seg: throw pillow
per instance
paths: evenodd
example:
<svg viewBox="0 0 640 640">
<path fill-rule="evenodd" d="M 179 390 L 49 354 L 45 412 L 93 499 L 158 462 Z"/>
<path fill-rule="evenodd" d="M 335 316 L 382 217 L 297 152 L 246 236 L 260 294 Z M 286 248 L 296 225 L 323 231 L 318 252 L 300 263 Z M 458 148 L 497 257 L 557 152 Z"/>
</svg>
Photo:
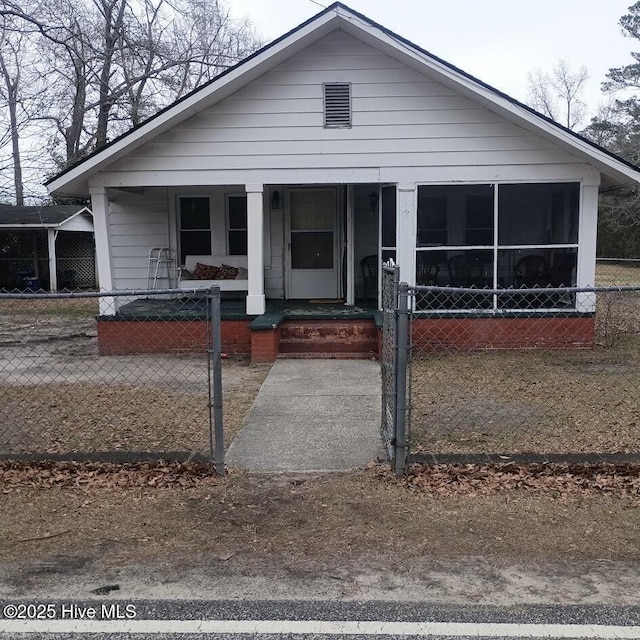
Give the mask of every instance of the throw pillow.
<svg viewBox="0 0 640 640">
<path fill-rule="evenodd" d="M 238 268 L 223 264 L 222 264 L 219 270 L 218 275 L 218 279 L 223 280 L 230 280 L 235 279 L 238 274 Z"/>
<path fill-rule="evenodd" d="M 200 263 L 197 263 L 192 275 L 194 279 L 201 280 L 215 280 L 219 278 L 219 274 L 220 268 L 216 266 L 208 265 Z"/>
</svg>

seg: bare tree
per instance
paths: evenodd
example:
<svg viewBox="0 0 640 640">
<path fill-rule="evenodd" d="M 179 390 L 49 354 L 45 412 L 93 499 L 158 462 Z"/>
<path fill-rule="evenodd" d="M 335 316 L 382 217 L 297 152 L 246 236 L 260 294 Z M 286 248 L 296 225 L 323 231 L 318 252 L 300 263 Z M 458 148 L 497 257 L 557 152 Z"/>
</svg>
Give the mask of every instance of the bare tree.
<svg viewBox="0 0 640 640">
<path fill-rule="evenodd" d="M 260 43 L 249 23 L 232 20 L 225 5 L 217 0 L 0 0 L 0 18 L 10 22 L 13 35 L 26 41 L 28 53 L 21 58 L 33 60 L 40 77 L 46 80 L 46 90 L 40 91 L 40 99 L 32 103 L 28 116 L 31 123 L 45 123 L 49 128 L 50 153 L 59 169 L 69 166 L 132 126 L 137 125 L 158 110 L 209 80 L 256 49 Z M 10 93 L 13 69 L 0 63 L 0 82 Z M 5 100 L 2 110 L 9 109 L 9 100 Z"/>
<path fill-rule="evenodd" d="M 587 69 L 584 65 L 575 72 L 566 60 L 560 60 L 549 73 L 539 68 L 528 74 L 528 88 L 529 92 L 528 101 L 532 107 L 548 117 L 559 122 L 571 130 L 579 127 L 586 115 L 586 106 L 582 100 L 582 94 L 585 84 L 589 77 Z"/>
<path fill-rule="evenodd" d="M 11 142 L 11 151 L 13 170 L 13 179 L 16 203 L 20 205 L 24 205 L 24 192 L 20 145 L 20 137 L 18 115 L 20 96 L 20 83 L 21 77 L 20 56 L 23 40 L 22 36 L 13 34 L 2 25 L 0 29 L 0 77 L 2 81 L 0 92 L 4 99 L 7 110 L 9 122 L 9 135 Z"/>
</svg>

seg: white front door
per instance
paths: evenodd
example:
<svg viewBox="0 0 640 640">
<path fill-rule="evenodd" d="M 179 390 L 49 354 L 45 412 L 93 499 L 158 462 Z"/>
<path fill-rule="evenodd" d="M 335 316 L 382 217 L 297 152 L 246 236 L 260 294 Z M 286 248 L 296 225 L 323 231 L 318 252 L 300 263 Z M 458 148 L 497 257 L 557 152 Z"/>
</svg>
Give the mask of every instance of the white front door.
<svg viewBox="0 0 640 640">
<path fill-rule="evenodd" d="M 287 237 L 287 297 L 294 299 L 312 299 L 316 298 L 331 299 L 337 298 L 339 281 L 338 274 L 337 228 L 338 213 L 337 208 L 337 190 L 333 188 L 311 188 L 289 190 Z"/>
</svg>

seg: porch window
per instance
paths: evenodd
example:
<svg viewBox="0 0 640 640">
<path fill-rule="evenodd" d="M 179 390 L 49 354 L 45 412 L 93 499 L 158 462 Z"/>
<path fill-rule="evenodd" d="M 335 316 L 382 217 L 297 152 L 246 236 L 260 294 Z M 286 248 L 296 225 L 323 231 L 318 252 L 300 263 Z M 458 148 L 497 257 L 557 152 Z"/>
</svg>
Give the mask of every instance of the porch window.
<svg viewBox="0 0 640 640">
<path fill-rule="evenodd" d="M 247 255 L 247 199 L 245 194 L 232 194 L 227 196 L 227 209 L 228 255 Z"/>
<path fill-rule="evenodd" d="M 179 197 L 179 231 L 180 253 L 180 264 L 185 265 L 186 255 L 211 255 L 211 222 L 209 197 Z"/>
<path fill-rule="evenodd" d="M 418 188 L 416 284 L 477 288 L 544 288 L 576 285 L 580 185 L 576 183 L 547 183 L 541 184 L 470 185 L 454 186 L 422 186 Z M 424 309 L 442 310 L 468 309 L 554 309 L 572 307 L 575 301 L 565 295 L 547 294 L 515 296 L 507 298 L 478 294 L 444 296 L 435 301 L 425 301 Z"/>
</svg>

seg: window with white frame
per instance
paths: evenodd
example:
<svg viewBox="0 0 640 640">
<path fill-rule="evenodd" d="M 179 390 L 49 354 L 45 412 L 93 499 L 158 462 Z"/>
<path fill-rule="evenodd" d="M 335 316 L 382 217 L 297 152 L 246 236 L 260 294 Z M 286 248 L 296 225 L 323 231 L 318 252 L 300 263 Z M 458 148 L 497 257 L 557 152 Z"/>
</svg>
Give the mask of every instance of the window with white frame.
<svg viewBox="0 0 640 640">
<path fill-rule="evenodd" d="M 211 255 L 211 219 L 210 200 L 208 196 L 180 196 L 178 200 L 178 217 L 180 264 L 184 265 L 186 255 Z"/>
<path fill-rule="evenodd" d="M 227 198 L 227 246 L 229 255 L 247 255 L 247 199 L 246 194 L 228 194 Z"/>
<path fill-rule="evenodd" d="M 527 289 L 569 287 L 576 285 L 580 183 L 527 183 L 523 184 L 449 185 L 419 186 L 418 193 L 416 260 L 416 283 L 481 289 L 518 288 Z M 571 302 L 566 296 L 541 293 L 510 297 L 485 295 L 443 296 L 438 298 L 436 310 L 459 309 L 519 309 L 568 307 Z M 421 281 L 426 273 L 429 281 Z"/>
</svg>

